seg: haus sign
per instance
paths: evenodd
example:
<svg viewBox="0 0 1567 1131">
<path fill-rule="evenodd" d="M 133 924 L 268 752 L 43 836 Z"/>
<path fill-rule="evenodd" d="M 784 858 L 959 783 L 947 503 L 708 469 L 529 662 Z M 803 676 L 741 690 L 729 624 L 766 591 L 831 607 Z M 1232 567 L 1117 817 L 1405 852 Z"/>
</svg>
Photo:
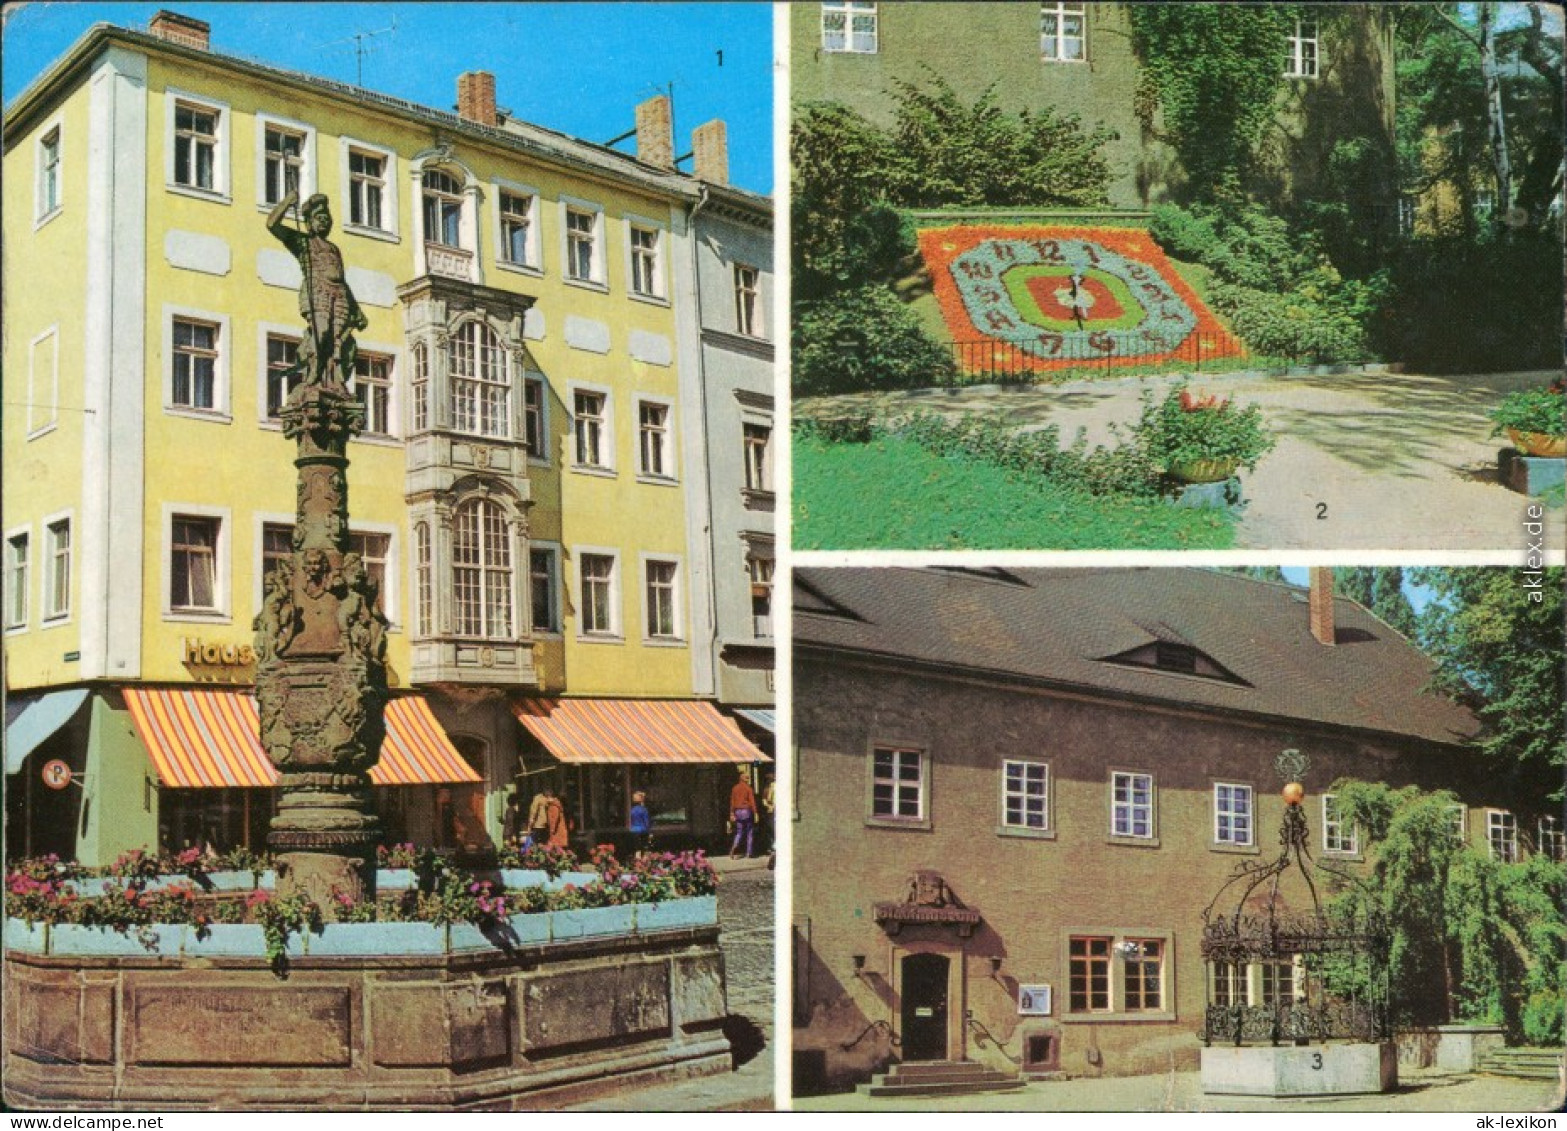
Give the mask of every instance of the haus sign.
<svg viewBox="0 0 1567 1131">
<path fill-rule="evenodd" d="M 186 665 L 202 667 L 228 667 L 253 665 L 256 660 L 253 646 L 247 643 L 217 642 L 185 637 L 181 647 L 181 659 Z"/>
</svg>

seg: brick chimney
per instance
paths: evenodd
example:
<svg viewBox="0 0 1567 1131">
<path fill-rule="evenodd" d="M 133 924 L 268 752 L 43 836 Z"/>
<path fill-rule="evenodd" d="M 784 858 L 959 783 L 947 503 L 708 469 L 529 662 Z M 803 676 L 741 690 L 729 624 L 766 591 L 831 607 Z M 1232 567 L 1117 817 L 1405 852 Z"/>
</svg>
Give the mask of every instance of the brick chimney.
<svg viewBox="0 0 1567 1131">
<path fill-rule="evenodd" d="M 728 184 L 729 178 L 726 125 L 722 119 L 715 119 L 697 127 L 693 133 L 694 175 L 701 181 L 717 184 Z"/>
<path fill-rule="evenodd" d="M 474 71 L 461 74 L 458 79 L 458 102 L 457 111 L 460 117 L 474 123 L 491 127 L 498 125 L 494 74 L 483 71 Z"/>
<path fill-rule="evenodd" d="M 167 10 L 159 10 L 150 21 L 148 27 L 149 33 L 169 42 L 205 51 L 210 50 L 210 23 Z"/>
<path fill-rule="evenodd" d="M 639 161 L 664 170 L 674 170 L 673 130 L 670 98 L 664 95 L 658 95 L 637 105 L 635 109 L 636 154 Z"/>
<path fill-rule="evenodd" d="M 1335 631 L 1333 571 L 1331 567 L 1310 567 L 1309 613 L 1310 630 L 1315 639 L 1323 645 L 1332 646 L 1336 643 Z"/>
</svg>

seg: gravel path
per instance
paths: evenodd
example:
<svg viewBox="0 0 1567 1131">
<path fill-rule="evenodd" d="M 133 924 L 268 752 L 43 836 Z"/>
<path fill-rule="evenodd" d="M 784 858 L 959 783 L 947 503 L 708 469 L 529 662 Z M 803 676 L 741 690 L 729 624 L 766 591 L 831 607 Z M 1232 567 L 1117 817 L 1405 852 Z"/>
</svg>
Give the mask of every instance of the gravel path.
<svg viewBox="0 0 1567 1131">
<path fill-rule="evenodd" d="M 1236 548 L 1278 550 L 1370 550 L 1503 551 L 1521 556 L 1527 546 L 1522 528 L 1526 500 L 1497 482 L 1496 453 L 1506 440 L 1491 438 L 1486 413 L 1509 391 L 1548 382 L 1553 374 L 1536 372 L 1435 377 L 1412 374 L 1351 374 L 1272 377 L 1253 374 L 1222 374 L 1191 379 L 1194 386 L 1260 404 L 1279 443 L 1242 482 L 1249 503 L 1237 527 Z M 994 386 L 835 398 L 835 402 L 871 401 L 889 408 L 919 406 L 952 413 L 1001 408 L 1025 428 L 1057 424 L 1065 441 L 1083 427 L 1091 444 L 1111 442 L 1110 422 L 1134 422 L 1143 388 L 1160 392 L 1180 377 L 1113 378 L 1020 388 Z M 1562 510 L 1555 510 L 1547 548 L 1559 555 L 1563 547 Z"/>
</svg>

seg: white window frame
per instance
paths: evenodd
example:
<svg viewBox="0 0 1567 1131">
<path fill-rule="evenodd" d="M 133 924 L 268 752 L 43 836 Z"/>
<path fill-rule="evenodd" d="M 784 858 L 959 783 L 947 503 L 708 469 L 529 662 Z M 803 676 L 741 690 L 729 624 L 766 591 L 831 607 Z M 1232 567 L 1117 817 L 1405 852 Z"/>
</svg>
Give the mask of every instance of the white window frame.
<svg viewBox="0 0 1567 1131">
<path fill-rule="evenodd" d="M 395 151 L 355 138 L 344 136 L 339 141 L 340 184 L 343 216 L 339 219 L 342 229 L 350 233 L 391 242 L 400 242 L 397 157 Z M 381 213 L 382 225 L 377 227 L 352 221 L 353 179 L 350 156 L 354 151 L 380 158 L 383 163 L 381 177 Z"/>
<path fill-rule="evenodd" d="M 867 746 L 865 821 L 867 825 L 888 828 L 910 828 L 927 829 L 931 827 L 931 776 L 932 764 L 928 748 L 918 744 L 874 739 Z M 900 813 L 904 796 L 902 768 L 911 757 L 918 770 L 915 789 L 917 812 L 912 815 Z M 877 813 L 876 788 L 878 784 L 892 784 L 891 812 Z M 878 775 L 877 756 L 880 752 L 893 754 L 891 777 Z"/>
<path fill-rule="evenodd" d="M 1080 0 L 1076 3 L 1050 0 L 1040 4 L 1040 42 L 1039 53 L 1042 62 L 1049 63 L 1082 64 L 1089 62 L 1088 41 L 1088 6 Z M 1076 17 L 1079 21 L 1080 35 L 1068 36 L 1064 30 L 1067 17 Z M 1065 43 L 1076 40 L 1080 45 L 1080 53 L 1073 58 L 1062 53 Z M 1045 20 L 1052 16 L 1055 21 L 1055 32 L 1047 35 L 1044 26 Z"/>
<path fill-rule="evenodd" d="M 165 93 L 165 186 L 168 191 L 201 199 L 231 203 L 230 153 L 229 145 L 232 111 L 228 102 L 171 87 Z M 176 108 L 182 103 L 216 114 L 215 149 L 213 160 L 213 186 L 209 189 L 177 182 L 175 176 Z"/>
<path fill-rule="evenodd" d="M 1537 819 L 1537 833 L 1536 850 L 1538 854 L 1556 862 L 1567 861 L 1567 830 L 1564 830 L 1562 818 L 1558 816 L 1543 816 Z"/>
<path fill-rule="evenodd" d="M 1322 851 L 1327 854 L 1354 856 L 1359 856 L 1358 827 L 1352 825 L 1346 834 L 1343 820 L 1337 815 L 1335 802 L 1337 794 L 1325 793 L 1321 795 L 1322 825 Z"/>
<path fill-rule="evenodd" d="M 74 510 L 68 509 L 45 515 L 40 522 L 42 536 L 38 564 L 40 575 L 40 627 L 48 628 L 70 623 L 73 614 L 72 587 L 76 580 L 77 533 L 74 524 Z M 58 555 L 56 530 L 64 526 L 67 538 L 65 558 L 65 593 L 58 593 L 55 582 L 55 563 Z"/>
<path fill-rule="evenodd" d="M 1215 781 L 1212 790 L 1213 820 L 1213 840 L 1215 844 L 1234 847 L 1252 847 L 1255 843 L 1256 821 L 1256 805 L 1255 792 L 1251 784 L 1226 781 Z M 1246 827 L 1243 837 L 1238 837 L 1235 828 L 1236 811 L 1232 801 L 1237 795 L 1236 791 L 1243 791 L 1246 800 L 1244 818 Z M 1221 790 L 1231 791 L 1230 797 L 1231 805 L 1226 810 L 1221 799 Z M 1222 817 L 1230 817 L 1230 827 L 1228 831 L 1224 830 Z"/>
<path fill-rule="evenodd" d="M 299 324 L 289 325 L 263 322 L 257 324 L 256 365 L 257 382 L 256 386 L 258 423 L 264 428 L 272 430 L 281 430 L 281 418 L 268 415 L 269 344 L 271 339 L 287 339 L 295 343 L 296 349 L 303 342 Z"/>
<path fill-rule="evenodd" d="M 643 552 L 638 554 L 642 597 L 641 618 L 642 642 L 648 646 L 685 646 L 688 636 L 685 625 L 684 566 L 682 557 L 678 555 Z M 671 634 L 653 634 L 650 622 L 653 600 L 651 570 L 654 565 L 669 565 L 675 567 L 670 584 L 671 614 Z"/>
<path fill-rule="evenodd" d="M 879 17 L 878 4 L 870 0 L 826 0 L 821 5 L 821 50 L 823 54 L 877 54 L 879 50 Z M 856 46 L 854 25 L 856 17 L 870 19 L 869 46 Z M 842 17 L 842 31 L 837 33 L 829 32 L 829 18 Z M 834 40 L 833 35 L 841 35 L 841 40 Z"/>
<path fill-rule="evenodd" d="M 679 478 L 676 467 L 677 447 L 675 424 L 675 407 L 673 401 L 666 398 L 635 394 L 633 398 L 637 431 L 637 478 L 641 481 L 665 485 L 677 483 Z M 664 471 L 654 472 L 646 466 L 644 438 L 647 431 L 641 415 L 645 405 L 664 409 L 662 432 L 662 456 Z"/>
<path fill-rule="evenodd" d="M 161 507 L 161 561 L 159 602 L 163 621 L 186 623 L 226 623 L 232 620 L 231 572 L 234 531 L 231 508 L 180 502 L 164 502 Z M 174 607 L 172 603 L 173 553 L 173 523 L 177 519 L 214 519 L 217 523 L 217 536 L 214 557 L 213 597 L 215 606 L 210 610 Z M 260 560 L 260 542 L 257 538 L 257 564 Z M 294 520 L 291 515 L 287 520 L 291 526 Z"/>
<path fill-rule="evenodd" d="M 598 546 L 573 546 L 571 556 L 576 566 L 576 639 L 580 642 L 623 643 L 622 599 L 620 550 L 614 548 Z M 587 556 L 607 558 L 611 561 L 608 601 L 610 620 L 609 628 L 590 630 L 586 626 L 586 583 L 583 572 Z"/>
<path fill-rule="evenodd" d="M 4 531 L 4 577 L 0 592 L 4 593 L 3 626 L 6 633 L 23 632 L 29 627 L 32 606 L 31 593 L 31 580 L 33 572 L 33 539 L 30 525 L 21 525 Z M 19 563 L 14 550 L 19 544 L 23 552 Z M 11 615 L 18 610 L 19 616 Z"/>
<path fill-rule="evenodd" d="M 751 603 L 752 637 L 757 640 L 772 640 L 774 636 L 774 625 L 773 604 L 777 596 L 776 551 L 775 544 L 770 540 L 753 536 L 743 539 L 746 544 L 745 559 L 748 593 Z M 765 587 L 768 611 L 766 618 L 766 631 L 764 632 L 755 608 L 758 587 Z M 758 568 L 759 563 L 766 563 L 766 570 Z M 761 572 L 767 573 L 765 580 L 758 577 Z"/>
<path fill-rule="evenodd" d="M 1284 74 L 1286 78 L 1307 79 L 1320 78 L 1321 61 L 1320 24 L 1316 19 L 1303 16 L 1296 19 L 1295 26 L 1288 38 L 1289 53 L 1286 62 Z M 1312 49 L 1308 60 L 1305 48 L 1308 43 Z M 1311 35 L 1305 34 L 1308 27 Z"/>
<path fill-rule="evenodd" d="M 1461 844 L 1467 843 L 1467 829 L 1468 807 L 1461 803 L 1454 803 L 1447 807 L 1448 812 L 1453 819 L 1453 832 L 1456 840 Z"/>
<path fill-rule="evenodd" d="M 512 438 L 513 392 L 511 351 L 506 348 L 505 337 L 483 317 L 473 316 L 462 320 L 450 333 L 447 347 L 447 405 L 451 429 L 464 435 L 489 439 L 508 440 Z M 457 344 L 470 326 L 474 327 L 472 374 L 459 374 L 456 366 Z M 497 418 L 502 428 L 498 431 L 484 431 L 487 390 L 502 389 L 503 404 Z M 486 334 L 492 339 L 500 361 L 500 375 L 498 379 L 486 378 L 481 360 L 482 340 Z M 457 412 L 458 390 L 461 383 L 474 385 L 473 418 L 471 426 L 459 422 Z"/>
<path fill-rule="evenodd" d="M 417 638 L 428 638 L 436 633 L 437 611 L 435 567 L 435 524 L 430 518 L 419 518 L 411 524 L 411 596 L 412 634 Z M 424 536 L 421 542 L 421 530 Z"/>
<path fill-rule="evenodd" d="M 572 470 L 589 474 L 616 475 L 616 446 L 615 442 L 614 401 L 611 387 L 584 383 L 570 382 L 568 388 L 572 426 L 570 458 Z M 580 448 L 578 440 L 580 419 L 577 400 L 578 393 L 596 395 L 602 398 L 598 452 L 600 463 L 587 463 L 580 460 Z"/>
<path fill-rule="evenodd" d="M 643 216 L 627 213 L 622 217 L 625 232 L 624 251 L 624 265 L 627 295 L 634 300 L 664 305 L 668 304 L 667 261 L 666 251 L 668 240 L 667 225 Z M 638 250 L 634 241 L 637 232 L 653 235 L 654 239 L 651 251 L 652 261 L 650 275 L 651 290 L 640 290 L 636 287 Z"/>
<path fill-rule="evenodd" d="M 1158 795 L 1155 774 L 1143 771 L 1111 770 L 1109 784 L 1109 837 L 1116 842 L 1158 843 Z M 1146 807 L 1147 833 L 1117 832 L 1117 816 L 1125 812 L 1128 830 L 1135 829 L 1137 812 Z M 1138 779 L 1146 779 L 1148 800 L 1145 806 L 1134 800 Z M 1117 789 L 1121 779 L 1125 779 L 1128 793 L 1127 801 L 1117 800 Z"/>
<path fill-rule="evenodd" d="M 166 414 L 210 421 L 232 422 L 231 405 L 230 365 L 233 349 L 229 315 L 198 309 L 164 303 L 162 319 L 162 339 L 164 371 L 162 375 L 164 410 Z M 216 357 L 214 368 L 213 407 L 209 409 L 177 404 L 174 400 L 174 323 L 176 319 L 211 324 L 217 326 Z M 266 410 L 263 402 L 261 412 Z"/>
<path fill-rule="evenodd" d="M 544 275 L 542 256 L 540 193 L 536 187 L 497 178 L 493 215 L 496 265 L 502 269 L 537 277 Z M 525 243 L 526 260 L 520 262 L 510 257 L 510 242 L 506 237 L 506 214 L 502 207 L 502 195 L 526 199 L 528 205 L 526 214 L 527 232 Z"/>
<path fill-rule="evenodd" d="M 60 337 L 58 324 L 52 324 L 33 337 L 29 343 L 26 418 L 26 436 L 28 440 L 36 439 L 54 430 L 58 424 L 59 368 Z M 39 354 L 43 343 L 53 339 L 47 374 L 39 374 Z M 47 385 L 47 399 L 41 396 L 41 385 Z"/>
<path fill-rule="evenodd" d="M 1490 857 L 1505 863 L 1514 863 L 1520 859 L 1518 840 L 1518 822 L 1516 816 L 1509 810 L 1489 808 L 1486 810 L 1487 824 L 1487 844 Z M 1503 852 L 1498 852 L 1498 840 L 1502 842 Z"/>
<path fill-rule="evenodd" d="M 528 461 L 532 466 L 550 467 L 551 425 L 550 385 L 544 374 L 535 370 L 525 369 L 520 384 L 522 396 L 523 429 L 522 438 L 528 449 Z M 538 408 L 536 416 L 529 413 L 529 390 L 537 390 Z M 529 423 L 532 418 L 537 420 L 537 450 L 534 450 Z"/>
<path fill-rule="evenodd" d="M 1003 758 L 1001 765 L 998 830 L 1006 835 L 1044 836 L 1054 832 L 1052 806 L 1053 792 L 1049 762 L 1035 758 Z M 1042 771 L 1043 789 L 1039 798 L 1042 802 L 1042 825 L 1027 824 L 1028 811 L 1026 803 L 1034 797 L 1029 770 Z M 1015 796 L 1019 798 L 1024 821 L 1020 823 L 1009 819 L 1008 801 Z M 1020 792 L 1011 788 L 1010 770 L 1014 766 L 1024 767 L 1023 788 Z"/>
<path fill-rule="evenodd" d="M 65 161 L 63 119 L 63 113 L 54 116 L 40 129 L 35 142 L 34 217 L 33 227 L 35 231 L 51 221 L 63 211 Z M 54 154 L 52 172 L 46 158 L 46 147 L 52 137 L 54 144 Z M 49 194 L 52 187 L 52 200 Z"/>
<path fill-rule="evenodd" d="M 514 516 L 499 498 L 477 494 L 464 497 L 451 508 L 450 552 L 446 565 L 444 582 L 437 578 L 437 585 L 442 587 L 450 602 L 452 634 L 465 640 L 513 642 L 520 638 L 521 619 L 518 615 L 519 572 L 525 572 L 528 562 L 519 562 L 517 539 L 514 534 Z M 456 581 L 458 569 L 476 570 L 479 583 L 477 592 L 479 628 L 477 632 L 465 631 L 459 615 L 460 607 Z M 477 563 L 458 563 L 458 525 L 460 513 L 470 508 L 481 512 L 477 530 L 479 559 Z M 500 626 L 491 622 L 486 596 L 491 575 L 502 572 L 509 574 L 508 624 Z M 485 551 L 488 531 L 482 519 L 482 508 L 487 504 L 500 516 L 501 540 L 508 560 L 505 566 L 498 565 Z"/>
<path fill-rule="evenodd" d="M 262 112 L 255 114 L 255 162 L 257 210 L 270 211 L 278 200 L 268 200 L 266 179 L 267 163 L 266 137 L 269 130 L 296 136 L 300 139 L 300 146 L 297 196 L 301 203 L 316 192 L 316 129 L 308 123 Z"/>
<path fill-rule="evenodd" d="M 732 265 L 735 300 L 735 327 L 737 335 L 762 340 L 766 338 L 766 320 L 762 284 L 762 272 L 759 267 L 737 262 Z M 745 271 L 751 274 L 749 285 L 744 278 Z"/>
<path fill-rule="evenodd" d="M 742 419 L 742 445 L 744 490 L 754 494 L 774 494 L 774 466 L 775 430 L 771 421 L 765 422 L 748 419 Z M 757 446 L 751 443 L 748 430 L 753 428 L 767 430 L 766 442 L 760 446 L 762 454 L 759 466 L 753 458 L 753 452 Z"/>
<path fill-rule="evenodd" d="M 418 171 L 419 195 L 418 205 L 421 217 L 426 217 L 423 226 L 423 242 L 427 245 L 472 253 L 476 250 L 462 242 L 467 234 L 466 213 L 469 200 L 465 172 L 437 162 L 424 164 Z M 434 238 L 426 213 L 426 197 L 433 197 L 448 204 L 455 201 L 457 221 L 457 243 L 452 243 Z M 455 183 L 455 189 L 427 186 L 425 178 L 433 174 Z M 444 208 L 436 211 L 436 218 L 440 219 L 444 214 Z M 444 223 L 436 226 L 444 234 Z"/>
<path fill-rule="evenodd" d="M 559 200 L 559 222 L 560 232 L 559 245 L 562 265 L 561 278 L 569 285 L 602 291 L 608 291 L 605 248 L 605 209 L 601 204 L 562 195 Z M 569 215 L 574 212 L 593 216 L 591 267 L 590 275 L 586 279 L 573 273 L 573 260 L 571 254 L 571 234 Z"/>
<path fill-rule="evenodd" d="M 528 594 L 530 627 L 534 635 L 557 639 L 562 636 L 564 620 L 562 561 L 562 548 L 558 542 L 539 539 L 530 539 L 529 544 Z M 550 584 L 551 626 L 542 627 L 533 621 L 534 586 L 536 578 L 531 557 L 535 554 L 543 554 L 549 557 L 551 564 Z"/>
<path fill-rule="evenodd" d="M 368 382 L 385 390 L 386 426 L 385 431 L 371 431 L 369 427 L 368 405 L 365 430 L 353 438 L 355 441 L 384 444 L 400 442 L 401 433 L 400 408 L 397 392 L 400 382 L 399 354 L 397 348 L 373 343 L 360 342 L 355 365 L 373 360 L 384 361 L 386 368 L 384 381 Z M 358 376 L 357 371 L 348 382 L 348 389 L 358 398 Z"/>
</svg>

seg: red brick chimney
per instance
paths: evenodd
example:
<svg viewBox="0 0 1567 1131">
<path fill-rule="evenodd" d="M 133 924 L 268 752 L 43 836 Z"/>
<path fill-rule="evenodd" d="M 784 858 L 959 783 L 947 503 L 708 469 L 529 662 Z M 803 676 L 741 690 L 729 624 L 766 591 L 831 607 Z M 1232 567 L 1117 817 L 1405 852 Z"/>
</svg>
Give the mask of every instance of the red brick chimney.
<svg viewBox="0 0 1567 1131">
<path fill-rule="evenodd" d="M 148 27 L 149 33 L 170 42 L 205 51 L 210 50 L 210 23 L 167 10 L 159 10 L 150 21 Z"/>
<path fill-rule="evenodd" d="M 474 71 L 461 74 L 458 79 L 458 113 L 461 118 L 477 124 L 493 127 L 498 126 L 494 74 L 483 71 Z"/>
<path fill-rule="evenodd" d="M 722 119 L 715 119 L 697 127 L 693 134 L 694 175 L 701 181 L 722 185 L 728 184 L 729 178 L 726 125 Z"/>
<path fill-rule="evenodd" d="M 672 116 L 670 99 L 664 95 L 658 95 L 637 105 L 635 109 L 636 145 L 637 160 L 663 170 L 674 170 L 674 159 Z"/>
<path fill-rule="evenodd" d="M 1310 629 L 1317 642 L 1331 647 L 1335 644 L 1334 585 L 1332 567 L 1310 567 L 1309 613 Z"/>
</svg>

